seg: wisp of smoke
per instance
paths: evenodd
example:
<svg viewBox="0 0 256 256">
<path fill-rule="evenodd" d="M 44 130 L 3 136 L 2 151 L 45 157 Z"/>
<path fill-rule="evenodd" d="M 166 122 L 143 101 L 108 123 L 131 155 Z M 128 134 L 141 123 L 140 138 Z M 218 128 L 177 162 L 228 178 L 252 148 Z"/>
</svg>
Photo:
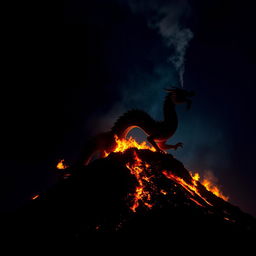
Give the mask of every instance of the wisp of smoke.
<svg viewBox="0 0 256 256">
<path fill-rule="evenodd" d="M 163 39 L 167 47 L 168 47 L 172 50 L 172 54 L 168 59 L 174 66 L 179 74 L 181 87 L 183 87 L 183 77 L 185 69 L 184 62 L 185 64 L 185 57 L 186 51 L 190 41 L 193 37 L 193 32 L 182 24 L 185 17 L 187 17 L 190 12 L 190 7 L 187 0 L 182 1 L 154 0 L 132 0 L 128 2 L 131 9 L 134 13 L 139 13 L 145 16 L 147 20 L 148 24 L 152 29 L 156 29 Z"/>
</svg>

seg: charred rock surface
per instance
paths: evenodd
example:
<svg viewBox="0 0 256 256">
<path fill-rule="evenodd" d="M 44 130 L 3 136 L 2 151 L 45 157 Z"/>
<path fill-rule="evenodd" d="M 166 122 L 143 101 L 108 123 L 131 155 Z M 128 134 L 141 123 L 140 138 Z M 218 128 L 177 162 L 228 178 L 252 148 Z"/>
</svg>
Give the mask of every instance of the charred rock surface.
<svg viewBox="0 0 256 256">
<path fill-rule="evenodd" d="M 242 234 L 255 235 L 256 229 L 256 223 L 255 218 L 241 211 L 238 207 L 234 206 L 206 190 L 204 186 L 198 182 L 195 191 L 188 189 L 187 185 L 196 187 L 193 179 L 182 163 L 169 154 L 158 153 L 147 150 L 130 149 L 122 153 L 112 153 L 106 158 L 96 160 L 86 167 L 70 167 L 60 182 L 48 191 L 41 194 L 38 199 L 30 201 L 21 209 L 12 215 L 9 215 L 5 223 L 8 227 L 8 231 L 12 234 L 35 236 L 42 236 L 46 233 L 48 238 L 64 238 L 81 239 L 89 233 L 104 232 L 148 232 L 155 233 L 164 232 L 171 237 L 178 232 L 198 232 L 203 234 L 218 233 L 230 234 L 235 232 Z M 127 166 L 129 163 L 132 167 L 135 160 L 134 155 L 140 159 L 141 171 L 141 180 L 146 194 L 136 201 L 138 205 L 134 207 L 136 190 L 140 185 L 136 177 Z M 185 186 L 180 183 L 179 179 L 185 182 Z"/>
</svg>

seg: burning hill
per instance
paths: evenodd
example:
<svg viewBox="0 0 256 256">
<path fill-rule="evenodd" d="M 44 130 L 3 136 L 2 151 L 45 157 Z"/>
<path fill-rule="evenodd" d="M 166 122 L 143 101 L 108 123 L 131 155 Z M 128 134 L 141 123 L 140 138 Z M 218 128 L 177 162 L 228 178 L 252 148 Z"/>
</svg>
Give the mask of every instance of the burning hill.
<svg viewBox="0 0 256 256">
<path fill-rule="evenodd" d="M 199 174 L 193 174 L 186 169 L 183 164 L 170 154 L 157 152 L 145 143 L 139 144 L 132 139 L 126 141 L 117 139 L 117 147 L 113 152 L 100 159 L 95 160 L 87 166 L 67 167 L 63 160 L 58 164 L 59 172 L 63 174 L 60 182 L 50 190 L 34 197 L 28 205 L 18 212 L 16 216 L 17 223 L 22 224 L 30 234 L 49 233 L 54 237 L 82 237 L 89 232 L 169 232 L 170 236 L 180 231 L 199 232 L 205 233 L 222 232 L 254 233 L 256 229 L 256 222 L 254 218 L 227 202 L 227 198 L 215 187 L 204 180 L 201 184 Z"/>
</svg>

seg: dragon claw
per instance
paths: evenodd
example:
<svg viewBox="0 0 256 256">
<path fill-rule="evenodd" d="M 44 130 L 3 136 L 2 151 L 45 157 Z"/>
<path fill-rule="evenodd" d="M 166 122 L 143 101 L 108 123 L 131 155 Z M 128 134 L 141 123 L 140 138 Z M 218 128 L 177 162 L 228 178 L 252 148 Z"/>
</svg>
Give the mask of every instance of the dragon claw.
<svg viewBox="0 0 256 256">
<path fill-rule="evenodd" d="M 167 153 L 163 150 L 160 149 L 156 151 L 159 153 L 163 154 Z"/>
</svg>

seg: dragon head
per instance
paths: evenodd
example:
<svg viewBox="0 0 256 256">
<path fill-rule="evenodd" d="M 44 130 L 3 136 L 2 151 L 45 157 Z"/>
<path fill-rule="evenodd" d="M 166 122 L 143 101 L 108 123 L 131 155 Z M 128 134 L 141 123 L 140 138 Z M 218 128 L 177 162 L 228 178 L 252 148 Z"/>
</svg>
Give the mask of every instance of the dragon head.
<svg viewBox="0 0 256 256">
<path fill-rule="evenodd" d="M 193 91 L 188 91 L 181 88 L 173 87 L 170 89 L 164 89 L 169 93 L 168 95 L 171 99 L 174 104 L 181 104 L 185 103 L 187 104 L 187 108 L 188 110 L 190 109 L 192 104 L 192 99 L 191 101 L 190 97 L 195 96 L 195 92 Z"/>
</svg>

